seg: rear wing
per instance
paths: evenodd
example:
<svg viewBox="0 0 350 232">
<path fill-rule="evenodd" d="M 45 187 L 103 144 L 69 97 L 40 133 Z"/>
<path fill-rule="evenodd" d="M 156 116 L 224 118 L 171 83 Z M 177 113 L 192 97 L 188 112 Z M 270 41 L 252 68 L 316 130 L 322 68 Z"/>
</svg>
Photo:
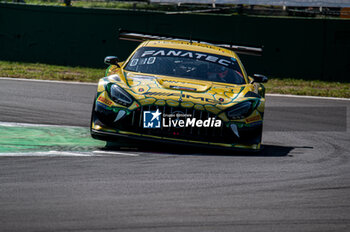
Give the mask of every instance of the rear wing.
<svg viewBox="0 0 350 232">
<path fill-rule="evenodd" d="M 133 41 L 142 42 L 146 40 L 176 40 L 199 43 L 212 45 L 228 49 L 240 54 L 250 55 L 257 56 L 262 56 L 263 51 L 262 47 L 252 47 L 244 46 L 229 44 L 225 44 L 220 42 L 214 41 L 204 41 L 196 39 L 192 39 L 177 37 L 167 36 L 156 34 L 149 34 L 137 32 L 128 31 L 124 30 L 119 30 L 119 34 L 118 38 L 121 40 Z"/>
</svg>

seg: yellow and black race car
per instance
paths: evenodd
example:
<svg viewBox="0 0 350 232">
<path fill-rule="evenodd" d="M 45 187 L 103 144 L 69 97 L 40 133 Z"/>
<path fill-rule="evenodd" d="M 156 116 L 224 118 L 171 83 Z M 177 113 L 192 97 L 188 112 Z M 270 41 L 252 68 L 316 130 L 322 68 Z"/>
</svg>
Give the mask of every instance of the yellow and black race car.
<svg viewBox="0 0 350 232">
<path fill-rule="evenodd" d="M 125 62 L 119 62 L 117 57 L 106 57 L 104 62 L 110 65 L 106 72 L 106 77 L 99 80 L 96 98 L 93 105 L 91 121 L 91 133 L 93 138 L 108 141 L 117 141 L 122 138 L 163 142 L 238 149 L 257 150 L 261 148 L 262 131 L 265 100 L 265 89 L 262 83 L 267 81 L 267 77 L 260 75 L 248 76 L 239 58 L 233 50 L 246 53 L 253 52 L 259 52 L 260 49 L 227 45 L 215 45 L 207 43 L 174 39 L 126 32 L 121 34 L 124 39 L 135 40 L 139 41 L 144 40 Z"/>
</svg>

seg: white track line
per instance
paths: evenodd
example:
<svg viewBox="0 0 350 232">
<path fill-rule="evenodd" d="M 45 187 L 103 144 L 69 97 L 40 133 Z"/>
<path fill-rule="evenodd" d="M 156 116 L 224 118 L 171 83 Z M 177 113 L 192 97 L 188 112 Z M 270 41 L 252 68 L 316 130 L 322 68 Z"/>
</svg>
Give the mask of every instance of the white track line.
<svg viewBox="0 0 350 232">
<path fill-rule="evenodd" d="M 98 154 L 102 154 L 117 155 L 132 156 L 136 157 L 140 155 L 139 154 L 127 153 L 121 152 L 111 151 L 107 151 L 95 150 L 97 151 L 93 151 L 93 153 Z"/>
<path fill-rule="evenodd" d="M 18 78 L 4 77 L 0 77 L 0 80 L 4 80 L 19 81 L 37 82 L 52 83 L 69 84 L 87 85 L 97 86 L 97 83 L 86 82 L 82 82 L 64 81 L 46 80 L 36 79 L 32 79 Z"/>
<path fill-rule="evenodd" d="M 343 98 L 329 97 L 313 96 L 298 95 L 282 94 L 266 94 L 266 96 L 277 97 L 281 97 L 298 98 L 305 98 L 312 99 L 329 100 L 341 100 L 350 101 L 350 98 Z"/>
<path fill-rule="evenodd" d="M 57 127 L 74 128 L 86 128 L 88 127 L 74 126 L 59 125 L 41 124 L 37 124 L 25 123 L 7 122 L 0 122 L 0 126 L 7 127 Z"/>
<path fill-rule="evenodd" d="M 24 81 L 41 82 L 52 83 L 71 84 L 86 85 L 97 86 L 97 83 L 85 82 L 78 82 L 62 81 L 46 80 L 32 79 L 16 78 L 4 77 L 0 77 L 0 80 Z M 350 98 L 341 98 L 331 97 L 311 96 L 299 95 L 281 94 L 265 94 L 268 96 L 277 97 L 281 97 L 300 98 L 318 99 L 331 100 L 343 100 L 350 101 Z"/>
<path fill-rule="evenodd" d="M 102 156 L 100 155 L 96 155 L 92 153 L 85 152 L 85 153 L 74 152 L 58 151 L 48 151 L 46 152 L 22 152 L 4 153 L 0 153 L 0 157 L 56 157 L 60 156 L 69 157 L 83 157 Z"/>
</svg>

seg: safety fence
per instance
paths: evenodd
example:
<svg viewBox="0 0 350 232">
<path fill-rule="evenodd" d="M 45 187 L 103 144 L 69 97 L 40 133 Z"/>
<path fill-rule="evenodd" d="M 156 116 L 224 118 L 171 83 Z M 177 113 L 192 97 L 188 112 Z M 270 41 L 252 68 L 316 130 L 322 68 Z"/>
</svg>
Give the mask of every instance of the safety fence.
<svg viewBox="0 0 350 232">
<path fill-rule="evenodd" d="M 237 14 L 246 15 L 288 16 L 309 17 L 333 17 L 350 18 L 350 0 L 0 0 L 3 2 L 18 2 L 24 4 L 48 5 L 55 6 L 105 8 L 120 8 L 137 10 L 158 11 L 166 12 L 168 14 L 197 13 Z"/>
<path fill-rule="evenodd" d="M 263 47 L 263 57 L 240 55 L 249 74 L 260 73 L 277 77 L 287 77 L 341 81 L 349 82 L 350 64 L 350 20 L 344 19 L 326 19 L 294 17 L 273 17 L 230 15 L 202 14 L 167 14 L 163 12 L 153 12 L 126 10 L 95 9 L 71 7 L 55 7 L 0 3 L 0 60 L 7 60 L 37 62 L 75 66 L 103 67 L 103 57 L 110 55 L 117 55 L 121 59 L 125 59 L 139 43 L 134 42 L 117 40 L 117 35 L 119 28 L 148 33 L 169 34 L 175 36 L 199 38 L 211 41 L 219 41 L 241 45 Z"/>
</svg>

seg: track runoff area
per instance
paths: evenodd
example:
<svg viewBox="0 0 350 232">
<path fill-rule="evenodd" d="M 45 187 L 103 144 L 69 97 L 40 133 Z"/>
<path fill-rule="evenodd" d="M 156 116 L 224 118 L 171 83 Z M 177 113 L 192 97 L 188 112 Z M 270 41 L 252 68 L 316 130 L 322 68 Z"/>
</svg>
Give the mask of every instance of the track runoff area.
<svg viewBox="0 0 350 232">
<path fill-rule="evenodd" d="M 84 114 L 77 117 L 72 116 L 66 119 L 68 120 L 66 124 L 59 118 L 67 113 L 64 108 L 52 118 L 44 119 L 47 115 L 41 115 L 41 109 L 36 109 L 36 105 L 30 106 L 26 103 L 28 100 L 23 99 L 29 114 L 35 113 L 43 117 L 38 119 L 31 115 L 30 119 L 18 117 L 19 115 L 2 115 L 6 118 L 0 124 L 0 127 L 2 132 L 0 136 L 0 156 L 24 156 L 63 155 L 82 156 L 108 154 L 112 154 L 113 152 L 100 151 L 105 147 L 106 143 L 102 141 L 92 139 L 88 128 L 89 122 L 90 108 L 84 105 Z M 267 101 L 267 112 L 266 125 L 264 129 L 268 134 L 271 131 L 305 131 L 309 130 L 314 131 L 346 131 L 346 105 L 350 103 L 350 99 L 301 96 L 291 95 L 268 94 L 268 98 L 274 99 L 278 102 L 297 102 L 292 106 L 284 106 L 280 104 L 277 106 L 272 102 Z M 153 118 L 159 115 L 149 114 L 144 121 L 145 127 L 157 127 L 161 126 L 165 127 L 193 125 L 205 127 L 208 126 L 221 126 L 221 121 L 216 120 L 208 121 L 188 120 L 190 121 L 176 120 L 170 120 L 173 118 L 178 118 L 176 114 L 172 115 L 167 115 L 161 120 L 157 121 L 159 125 L 151 123 Z M 71 95 L 80 85 L 83 89 L 89 88 L 92 96 L 95 90 L 96 84 L 90 83 L 80 83 L 18 79 L 2 78 L 0 81 L 14 85 L 14 83 L 19 83 L 24 86 L 56 86 L 64 86 L 71 85 L 73 86 Z M 318 115 L 317 123 L 313 122 L 308 122 L 307 118 L 298 120 L 293 119 L 288 122 L 295 122 L 293 128 L 284 120 L 269 119 L 270 115 L 280 114 L 280 110 L 289 112 L 291 116 L 285 115 L 281 118 L 291 118 L 298 114 L 304 114 L 304 111 Z M 305 101 L 317 101 L 322 102 L 324 101 L 345 102 L 337 106 L 330 104 L 324 111 L 323 106 L 317 106 L 311 105 L 305 107 L 296 103 Z M 327 115 L 334 113 L 334 111 L 338 111 L 339 120 L 334 120 L 333 124 L 328 122 Z M 76 108 L 71 110 L 79 112 L 83 110 Z M 72 104 L 64 101 L 59 104 Z M 45 102 L 45 96 L 40 100 Z M 91 105 L 89 101 L 84 104 Z M 90 99 L 88 95 L 84 99 Z M 318 122 L 321 118 L 324 122 Z M 47 101 L 51 101 L 50 96 Z M 18 119 L 13 120 L 13 116 Z M 303 124 L 309 124 L 305 127 Z"/>
<path fill-rule="evenodd" d="M 349 115 L 350 100 L 286 96 L 267 96 L 267 100 L 263 138 L 264 150 L 256 155 L 237 152 L 225 153 L 215 150 L 185 149 L 181 147 L 152 147 L 146 150 L 129 147 L 117 150 L 107 148 L 105 143 L 91 138 L 88 129 L 93 98 L 96 91 L 96 84 L 90 84 L 21 80 L 1 78 L 0 83 L 0 166 L 0 201 L 0 231 L 187 231 L 348 231 L 350 224 L 349 188 L 350 184 Z"/>
</svg>

